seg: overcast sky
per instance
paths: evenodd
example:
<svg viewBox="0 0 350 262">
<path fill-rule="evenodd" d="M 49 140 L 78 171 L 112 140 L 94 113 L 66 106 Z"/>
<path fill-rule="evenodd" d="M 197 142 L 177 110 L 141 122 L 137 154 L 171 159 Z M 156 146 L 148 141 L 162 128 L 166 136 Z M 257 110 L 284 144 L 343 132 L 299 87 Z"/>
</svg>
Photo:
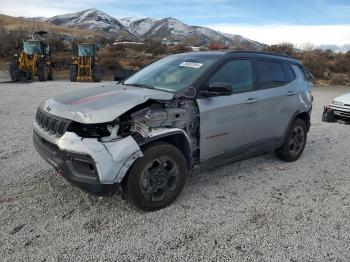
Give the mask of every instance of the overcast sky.
<svg viewBox="0 0 350 262">
<path fill-rule="evenodd" d="M 226 33 L 239 34 L 255 40 L 270 44 L 278 43 L 287 41 L 299 45 L 306 43 L 311 43 L 315 45 L 326 44 L 334 44 L 341 45 L 350 43 L 350 1 L 340 0 L 212 0 L 155 0 L 151 1 L 135 0 L 128 1 L 124 0 L 61 0 L 57 1 L 47 0 L 0 0 L 0 13 L 15 16 L 35 17 L 39 16 L 50 17 L 55 15 L 80 11 L 94 7 L 117 18 L 130 17 L 152 17 L 156 18 L 173 17 L 177 18 L 188 24 L 206 26 Z"/>
</svg>

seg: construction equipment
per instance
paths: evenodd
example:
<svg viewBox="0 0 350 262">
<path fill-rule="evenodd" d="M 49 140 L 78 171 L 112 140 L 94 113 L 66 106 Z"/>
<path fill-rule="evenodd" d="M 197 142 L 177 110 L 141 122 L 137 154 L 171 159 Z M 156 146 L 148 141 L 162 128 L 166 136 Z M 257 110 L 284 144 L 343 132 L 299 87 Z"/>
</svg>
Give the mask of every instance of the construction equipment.
<svg viewBox="0 0 350 262">
<path fill-rule="evenodd" d="M 78 44 L 78 57 L 73 57 L 73 62 L 70 66 L 70 81 L 74 82 L 77 81 L 88 81 L 101 82 L 101 69 L 99 63 L 98 65 L 98 60 L 95 55 L 96 46 L 92 44 Z"/>
<path fill-rule="evenodd" d="M 14 55 L 19 59 L 17 61 L 13 61 L 10 66 L 10 75 L 12 81 L 24 81 L 33 80 L 36 75 L 39 81 L 53 80 L 53 64 L 51 58 L 51 49 L 49 44 L 45 43 L 44 37 L 48 33 L 44 31 L 38 31 L 33 34 L 32 39 L 22 41 L 22 51 L 18 57 L 18 54 Z"/>
</svg>

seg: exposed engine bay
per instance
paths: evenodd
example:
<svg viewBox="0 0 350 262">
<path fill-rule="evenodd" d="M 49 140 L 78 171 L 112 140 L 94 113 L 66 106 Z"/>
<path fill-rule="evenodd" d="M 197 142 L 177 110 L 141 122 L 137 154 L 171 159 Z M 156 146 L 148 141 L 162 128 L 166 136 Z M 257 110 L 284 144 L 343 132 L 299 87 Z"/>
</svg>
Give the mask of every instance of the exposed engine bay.
<svg viewBox="0 0 350 262">
<path fill-rule="evenodd" d="M 196 100 L 179 99 L 175 99 L 170 101 L 162 101 L 150 100 L 131 109 L 120 116 L 110 123 L 92 124 L 83 124 L 75 122 L 71 123 L 67 131 L 73 132 L 83 138 L 97 138 L 102 142 L 111 142 L 131 135 L 140 146 L 159 138 L 160 134 L 154 131 L 169 129 L 181 129 L 186 135 L 189 141 L 191 152 L 192 163 L 195 164 L 199 162 L 199 112 Z M 162 136 L 166 136 L 167 132 L 162 132 Z"/>
</svg>

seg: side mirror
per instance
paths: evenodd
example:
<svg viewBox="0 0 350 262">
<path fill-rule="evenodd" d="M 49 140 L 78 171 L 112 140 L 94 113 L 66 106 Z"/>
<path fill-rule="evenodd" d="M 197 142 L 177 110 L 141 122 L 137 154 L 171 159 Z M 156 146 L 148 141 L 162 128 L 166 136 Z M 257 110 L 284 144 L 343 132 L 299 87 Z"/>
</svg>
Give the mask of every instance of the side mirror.
<svg viewBox="0 0 350 262">
<path fill-rule="evenodd" d="M 228 83 L 219 82 L 215 82 L 210 84 L 207 91 L 206 92 L 208 96 L 228 96 L 232 95 L 232 85 Z"/>
</svg>

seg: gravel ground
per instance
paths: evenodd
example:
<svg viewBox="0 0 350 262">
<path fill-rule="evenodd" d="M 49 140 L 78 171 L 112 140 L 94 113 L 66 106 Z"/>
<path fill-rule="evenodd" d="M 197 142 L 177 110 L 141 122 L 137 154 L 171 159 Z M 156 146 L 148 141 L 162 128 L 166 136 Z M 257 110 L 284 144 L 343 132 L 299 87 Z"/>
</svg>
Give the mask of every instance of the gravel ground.
<svg viewBox="0 0 350 262">
<path fill-rule="evenodd" d="M 7 71 L 1 71 L 0 69 L 0 81 L 9 81 L 10 79 L 9 72 Z"/>
<path fill-rule="evenodd" d="M 311 130 L 305 151 L 300 160 L 294 163 L 285 163 L 268 154 L 259 157 L 204 170 L 200 168 L 193 172 L 182 194 L 174 204 L 158 212 L 146 213 L 138 211 L 118 196 L 99 198 L 84 193 L 70 185 L 53 170 L 33 149 L 31 122 L 37 106 L 44 98 L 67 91 L 97 85 L 88 83 L 57 82 L 18 84 L 0 84 L 0 258 L 6 261 L 58 261 L 91 260 L 128 261 L 142 260 L 151 261 L 177 261 L 181 260 L 208 261 L 350 261 L 350 151 L 350 127 L 341 123 L 329 124 L 320 122 L 323 106 L 333 98 L 350 90 L 342 87 L 315 88 L 313 92 L 315 99 Z"/>
</svg>

